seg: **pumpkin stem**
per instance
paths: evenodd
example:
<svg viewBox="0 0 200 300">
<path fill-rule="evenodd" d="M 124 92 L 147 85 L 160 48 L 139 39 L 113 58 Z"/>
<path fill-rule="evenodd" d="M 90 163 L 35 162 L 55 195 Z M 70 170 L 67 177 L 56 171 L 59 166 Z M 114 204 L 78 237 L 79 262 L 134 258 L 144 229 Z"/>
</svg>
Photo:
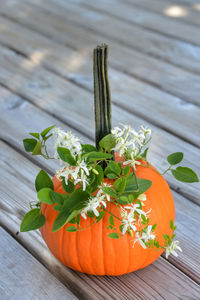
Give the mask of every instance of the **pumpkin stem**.
<svg viewBox="0 0 200 300">
<path fill-rule="evenodd" d="M 95 118 L 95 126 L 96 146 L 99 150 L 99 141 L 105 136 L 111 132 L 111 101 L 109 84 L 107 67 L 108 63 L 108 45 L 103 44 L 98 46 L 94 49 L 93 56 L 93 64 L 94 86 L 94 96 Z"/>
<path fill-rule="evenodd" d="M 95 119 L 95 136 L 96 146 L 99 150 L 99 141 L 105 136 L 111 132 L 111 99 L 109 83 L 108 76 L 108 46 L 104 44 L 96 47 L 93 51 L 93 66 L 94 88 L 94 97 Z M 105 162 L 101 164 L 104 169 L 105 166 Z"/>
</svg>

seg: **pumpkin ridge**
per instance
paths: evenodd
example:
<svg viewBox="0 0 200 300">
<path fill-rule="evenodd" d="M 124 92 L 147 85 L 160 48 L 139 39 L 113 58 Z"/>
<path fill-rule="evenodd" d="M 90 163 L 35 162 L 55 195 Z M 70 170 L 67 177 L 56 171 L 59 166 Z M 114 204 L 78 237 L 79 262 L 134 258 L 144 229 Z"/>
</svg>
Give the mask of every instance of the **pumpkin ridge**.
<svg viewBox="0 0 200 300">
<path fill-rule="evenodd" d="M 102 241 L 102 260 L 103 270 L 103 274 L 107 273 L 105 271 L 105 265 L 104 256 L 105 258 L 104 249 L 104 221 L 103 223 L 104 218 L 104 216 L 101 220 L 101 227 Z"/>
<path fill-rule="evenodd" d="M 92 251 L 93 253 L 92 246 L 92 236 L 93 234 L 92 225 L 88 228 L 90 232 L 90 240 L 89 249 L 90 257 L 92 257 Z M 96 275 L 96 271 L 95 273 L 92 263 L 90 263 L 90 269 L 91 275 L 92 273 Z M 90 220 L 90 224 L 92 221 L 93 220 Z"/>
<path fill-rule="evenodd" d="M 65 265 L 66 263 L 64 252 L 64 235 L 65 231 L 64 233 L 64 227 L 63 227 L 61 233 L 60 232 L 61 236 L 60 253 L 60 256 L 64 263 Z"/>
<path fill-rule="evenodd" d="M 128 250 L 129 254 L 128 257 L 127 261 L 128 261 L 127 267 L 125 273 L 129 273 L 128 272 L 130 265 L 130 260 L 131 250 L 130 246 L 129 239 L 128 235 L 126 235 Z"/>
<path fill-rule="evenodd" d="M 79 250 L 78 243 L 78 236 L 79 232 L 76 232 L 74 233 L 75 237 L 75 244 L 77 259 L 79 267 L 79 271 L 84 273 L 86 271 L 84 270 L 83 269 L 80 262 L 79 253 L 78 255 L 79 251 L 78 248 Z"/>
</svg>

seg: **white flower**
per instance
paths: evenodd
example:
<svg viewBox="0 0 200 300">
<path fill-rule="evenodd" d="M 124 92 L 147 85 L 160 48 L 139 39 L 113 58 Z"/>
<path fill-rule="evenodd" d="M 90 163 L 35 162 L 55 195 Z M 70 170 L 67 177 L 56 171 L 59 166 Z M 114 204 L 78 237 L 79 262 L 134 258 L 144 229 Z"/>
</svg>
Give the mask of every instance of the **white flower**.
<svg viewBox="0 0 200 300">
<path fill-rule="evenodd" d="M 139 214 L 140 215 L 144 215 L 146 218 L 146 214 L 143 210 L 139 209 L 140 205 L 138 204 L 133 204 L 129 206 L 125 206 L 126 209 L 130 209 L 130 214 L 133 214 L 133 216 L 135 212 Z"/>
<path fill-rule="evenodd" d="M 124 162 L 123 161 L 123 165 L 127 165 L 131 164 L 131 165 L 134 169 L 135 171 L 136 169 L 136 165 L 140 165 L 141 163 L 138 161 L 134 159 L 130 159 L 132 160 L 128 160 Z"/>
<path fill-rule="evenodd" d="M 136 236 L 136 238 L 134 242 L 134 243 L 133 247 L 137 241 L 138 241 L 143 248 L 146 249 L 146 247 L 145 243 L 149 241 L 149 240 L 153 240 L 155 239 L 155 235 L 151 232 L 152 228 L 152 225 L 149 225 L 146 230 L 146 232 L 142 232 L 142 235 L 140 235 L 137 231 Z"/>
<path fill-rule="evenodd" d="M 92 211 L 95 215 L 97 218 L 99 215 L 99 213 L 98 208 L 99 208 L 103 205 L 106 209 L 107 203 L 107 201 L 110 201 L 110 195 L 106 194 L 102 189 L 102 186 L 110 186 L 110 185 L 103 183 L 103 185 L 99 187 L 99 189 L 96 195 L 92 198 L 90 198 L 88 202 L 86 207 L 81 211 L 81 215 L 85 220 L 87 217 L 87 213 L 88 211 Z"/>
<path fill-rule="evenodd" d="M 144 194 L 140 194 L 137 199 L 141 201 L 141 205 L 144 206 L 146 205 L 142 202 L 145 201 L 146 201 L 146 195 Z"/>
<path fill-rule="evenodd" d="M 64 147 L 70 150 L 71 153 L 74 158 L 75 158 L 77 154 L 80 154 L 81 150 L 81 146 L 80 139 L 74 135 L 73 135 L 71 131 L 67 132 L 64 131 L 59 128 L 55 128 L 53 133 L 54 139 L 54 146 L 56 149 L 57 151 L 57 147 Z M 56 150 L 55 157 L 56 158 L 58 158 L 58 155 Z"/>
<path fill-rule="evenodd" d="M 57 178 L 64 177 L 65 177 L 65 181 L 67 185 L 69 177 L 74 180 L 74 184 L 81 182 L 83 186 L 83 190 L 85 190 L 88 183 L 88 179 L 87 177 L 89 174 L 89 170 L 87 167 L 86 163 L 83 161 L 78 161 L 76 166 L 71 167 L 69 164 L 66 164 L 61 170 L 57 170 L 56 173 Z"/>
<path fill-rule="evenodd" d="M 136 236 L 136 238 L 133 245 L 134 248 L 135 243 L 138 241 L 143 248 L 146 249 L 146 246 L 142 239 L 142 235 L 141 237 L 137 231 Z"/>
<path fill-rule="evenodd" d="M 114 136 L 115 136 L 116 140 L 116 144 L 114 148 L 111 150 L 118 151 L 120 156 L 122 156 L 128 153 L 129 156 L 131 161 L 128 161 L 128 164 L 132 163 L 134 168 L 135 168 L 136 160 L 137 155 L 138 151 L 140 153 L 141 149 L 146 143 L 146 136 L 151 134 L 151 130 L 152 129 L 141 126 L 141 129 L 137 132 L 129 125 L 123 125 L 122 123 L 123 128 L 116 127 L 111 131 Z"/>
<path fill-rule="evenodd" d="M 175 240 L 177 241 L 172 241 L 172 242 L 166 249 L 166 257 L 168 260 L 168 256 L 171 254 L 175 256 L 176 258 L 178 255 L 175 250 L 178 250 L 182 252 L 182 250 L 180 246 L 179 245 L 179 241 Z"/>
<path fill-rule="evenodd" d="M 142 132 L 145 134 L 147 134 L 151 135 L 151 129 L 147 127 L 144 127 L 142 124 L 140 127 Z"/>
<path fill-rule="evenodd" d="M 132 229 L 134 231 L 136 231 L 136 227 L 135 225 L 136 219 L 134 217 L 134 213 L 133 215 L 132 210 L 129 214 L 124 208 L 122 208 L 121 215 L 123 219 L 122 218 L 122 223 L 123 227 L 122 232 L 123 236 L 127 231 L 127 230 Z"/>
<path fill-rule="evenodd" d="M 143 232 L 142 235 L 142 239 L 146 242 L 148 242 L 150 240 L 154 240 L 155 239 L 155 235 L 151 232 L 152 228 L 152 225 L 149 225 L 147 228 L 146 232 Z"/>
<path fill-rule="evenodd" d="M 146 201 L 147 197 L 146 199 L 146 194 L 142 193 L 144 194 L 140 194 L 137 199 L 141 201 Z"/>
<path fill-rule="evenodd" d="M 83 169 L 81 169 L 81 174 L 79 178 L 75 179 L 74 183 L 75 185 L 80 182 L 81 182 L 83 186 L 83 190 L 86 190 L 86 187 L 88 183 L 88 179 L 86 175 L 87 174 L 85 174 Z"/>
<path fill-rule="evenodd" d="M 97 209 L 100 205 L 99 200 L 97 197 L 92 197 L 94 198 L 90 198 L 88 202 L 86 207 L 81 211 L 81 216 L 85 219 L 87 219 L 87 215 L 86 217 L 88 211 L 90 211 L 94 213 L 97 218 L 99 215 L 99 213 Z"/>
</svg>

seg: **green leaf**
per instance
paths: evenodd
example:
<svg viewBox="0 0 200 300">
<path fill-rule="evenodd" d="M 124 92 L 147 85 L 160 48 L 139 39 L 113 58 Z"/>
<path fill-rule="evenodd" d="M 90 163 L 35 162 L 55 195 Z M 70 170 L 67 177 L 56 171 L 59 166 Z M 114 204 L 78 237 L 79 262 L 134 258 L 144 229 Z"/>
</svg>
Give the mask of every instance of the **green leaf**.
<svg viewBox="0 0 200 300">
<path fill-rule="evenodd" d="M 97 223 L 104 217 L 105 213 L 105 211 L 99 211 L 99 215 L 100 216 L 96 217 L 96 223 Z"/>
<path fill-rule="evenodd" d="M 98 173 L 98 176 L 97 174 L 93 174 L 95 175 L 95 178 L 91 185 L 91 189 L 92 191 L 90 192 L 93 192 L 97 190 L 98 186 L 101 186 L 102 182 L 103 182 L 104 174 L 103 170 L 101 166 L 97 165 L 95 168 L 95 169 Z"/>
<path fill-rule="evenodd" d="M 128 197 L 124 196 L 119 196 L 121 197 L 116 199 L 116 200 L 119 204 L 124 205 L 129 204 L 129 200 Z"/>
<path fill-rule="evenodd" d="M 199 179 L 196 173 L 191 169 L 187 167 L 177 167 L 176 169 L 172 169 L 171 171 L 174 177 L 178 180 L 182 182 L 192 183 L 195 182 L 199 182 Z"/>
<path fill-rule="evenodd" d="M 71 154 L 70 150 L 63 147 L 58 147 L 57 150 L 59 156 L 62 161 L 63 159 L 63 161 L 68 163 L 72 166 L 76 166 L 76 162 L 72 155 Z"/>
<path fill-rule="evenodd" d="M 87 211 L 87 216 L 90 218 L 94 218 L 95 216 L 95 215 L 93 211 Z"/>
<path fill-rule="evenodd" d="M 117 197 L 117 195 L 114 189 L 110 187 L 102 187 L 102 189 L 104 192 L 112 197 L 115 197 L 113 198 Z"/>
<path fill-rule="evenodd" d="M 26 139 L 24 139 L 23 142 L 24 147 L 26 152 L 32 152 L 34 149 L 37 143 L 37 140 L 30 138 L 32 139 L 28 138 Z"/>
<path fill-rule="evenodd" d="M 170 239 L 169 235 L 165 234 L 163 234 L 163 237 L 166 241 Z"/>
<path fill-rule="evenodd" d="M 108 229 L 113 229 L 113 226 L 112 225 L 108 225 L 107 228 Z"/>
<path fill-rule="evenodd" d="M 170 229 L 174 230 L 174 225 L 173 220 L 170 220 Z"/>
<path fill-rule="evenodd" d="M 111 233 L 107 236 L 111 238 L 118 239 L 120 237 L 118 233 L 114 232 L 112 233 Z"/>
<path fill-rule="evenodd" d="M 126 176 L 130 173 L 130 166 L 126 166 L 123 170 L 123 175 Z"/>
<path fill-rule="evenodd" d="M 121 194 L 123 193 L 126 186 L 126 177 L 121 177 L 119 178 L 115 181 L 113 185 L 120 195 Z"/>
<path fill-rule="evenodd" d="M 100 152 L 94 151 L 92 152 L 91 152 L 87 154 L 86 154 L 82 157 L 85 158 L 87 157 L 87 159 L 90 163 L 91 162 L 99 160 L 103 160 L 112 158 L 113 156 L 112 154 Z"/>
<path fill-rule="evenodd" d="M 82 149 L 82 155 L 84 155 L 91 152 L 97 152 L 97 151 L 96 147 L 93 146 L 89 144 L 83 144 L 81 145 Z"/>
<path fill-rule="evenodd" d="M 111 149 L 115 147 L 116 143 L 116 139 L 114 135 L 113 134 L 109 134 L 105 136 L 100 140 L 99 145 L 102 148 L 106 151 L 111 151 Z"/>
<path fill-rule="evenodd" d="M 181 152 L 178 152 L 174 153 L 170 155 L 167 157 L 167 161 L 168 161 L 170 165 L 175 165 L 181 162 L 183 159 L 184 154 Z"/>
<path fill-rule="evenodd" d="M 43 139 L 45 142 L 52 136 L 54 135 L 52 134 L 49 135 L 44 137 L 43 138 Z"/>
<path fill-rule="evenodd" d="M 158 224 L 154 224 L 152 227 L 152 230 L 150 231 L 154 232 L 157 225 Z"/>
<path fill-rule="evenodd" d="M 45 129 L 41 132 L 41 136 L 44 138 L 49 132 L 50 131 L 57 125 L 52 125 L 54 126 L 51 126 Z"/>
<path fill-rule="evenodd" d="M 68 193 L 71 194 L 73 191 L 74 193 L 75 187 L 74 183 L 70 180 L 68 180 L 68 184 L 66 184 L 65 179 L 64 177 L 61 177 L 62 181 L 62 185 L 64 190 Z"/>
<path fill-rule="evenodd" d="M 139 156 L 145 160 L 147 160 L 147 153 L 149 149 L 150 148 L 146 148 L 142 154 Z"/>
<path fill-rule="evenodd" d="M 41 214 L 41 212 L 39 208 L 35 208 L 31 210 L 24 216 L 24 217 L 22 221 L 20 226 L 20 230 L 21 232 L 25 232 L 38 229 L 44 225 L 46 220 L 45 221 L 45 216 Z"/>
<path fill-rule="evenodd" d="M 120 176 L 121 172 L 121 170 L 118 164 L 119 163 L 113 162 L 115 161 L 110 161 L 107 168 L 109 169 L 109 173 L 113 173 L 117 175 L 118 176 Z"/>
<path fill-rule="evenodd" d="M 50 197 L 53 203 L 55 203 L 55 202 L 61 205 L 63 205 L 64 201 L 62 195 L 52 190 L 50 192 Z"/>
<path fill-rule="evenodd" d="M 76 232 L 77 230 L 78 229 L 74 226 L 69 226 L 66 230 L 69 232 Z"/>
<path fill-rule="evenodd" d="M 39 135 L 40 137 L 39 133 L 34 133 L 32 132 L 28 134 L 30 134 L 30 135 L 38 139 L 39 139 Z"/>
<path fill-rule="evenodd" d="M 114 219 L 112 215 L 110 215 L 109 218 L 109 224 L 114 226 L 115 224 L 115 223 Z"/>
<path fill-rule="evenodd" d="M 41 188 L 37 194 L 37 196 L 40 201 L 41 202 L 49 204 L 52 204 L 56 201 L 53 201 L 50 195 L 50 192 L 52 192 L 52 189 L 48 188 L 42 188 L 42 190 Z"/>
<path fill-rule="evenodd" d="M 114 179 L 118 177 L 115 173 L 109 173 L 105 175 L 107 176 L 106 177 L 110 179 Z"/>
<path fill-rule="evenodd" d="M 35 187 L 37 192 L 41 189 L 47 187 L 53 190 L 54 188 L 53 182 L 52 181 L 48 174 L 43 170 L 41 170 L 38 174 L 35 180 Z"/>
<path fill-rule="evenodd" d="M 54 205 L 53 209 L 60 212 L 61 210 L 62 212 L 63 206 L 59 204 L 55 204 L 57 205 Z"/>
<path fill-rule="evenodd" d="M 41 143 L 42 142 L 38 141 L 35 147 L 32 152 L 32 155 L 41 155 L 42 154 Z"/>
<path fill-rule="evenodd" d="M 76 189 L 70 196 L 69 195 L 67 200 L 64 204 L 63 210 L 57 216 L 53 225 L 52 231 L 55 232 L 65 225 L 65 224 L 71 220 L 81 212 L 79 211 L 87 205 L 87 201 L 90 195 L 85 191 L 84 191 L 81 189 Z"/>
<path fill-rule="evenodd" d="M 124 192 L 125 193 L 136 192 L 137 190 L 137 186 L 134 174 L 130 174 L 127 178 L 126 186 Z M 150 180 L 145 179 L 137 178 L 139 189 L 139 194 L 141 194 L 145 192 L 151 187 L 152 183 Z"/>
</svg>

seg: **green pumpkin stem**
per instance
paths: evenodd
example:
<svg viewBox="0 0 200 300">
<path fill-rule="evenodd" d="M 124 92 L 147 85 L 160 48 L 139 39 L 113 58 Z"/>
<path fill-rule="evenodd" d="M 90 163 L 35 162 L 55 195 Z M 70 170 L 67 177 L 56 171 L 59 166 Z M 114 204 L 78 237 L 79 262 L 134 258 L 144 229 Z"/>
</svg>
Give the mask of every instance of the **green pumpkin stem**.
<svg viewBox="0 0 200 300">
<path fill-rule="evenodd" d="M 105 136 L 111 132 L 111 100 L 109 83 L 108 76 L 108 46 L 104 44 L 96 47 L 93 52 L 93 65 L 94 87 L 94 96 L 95 118 L 95 134 L 96 146 L 99 150 L 99 141 Z"/>
</svg>

